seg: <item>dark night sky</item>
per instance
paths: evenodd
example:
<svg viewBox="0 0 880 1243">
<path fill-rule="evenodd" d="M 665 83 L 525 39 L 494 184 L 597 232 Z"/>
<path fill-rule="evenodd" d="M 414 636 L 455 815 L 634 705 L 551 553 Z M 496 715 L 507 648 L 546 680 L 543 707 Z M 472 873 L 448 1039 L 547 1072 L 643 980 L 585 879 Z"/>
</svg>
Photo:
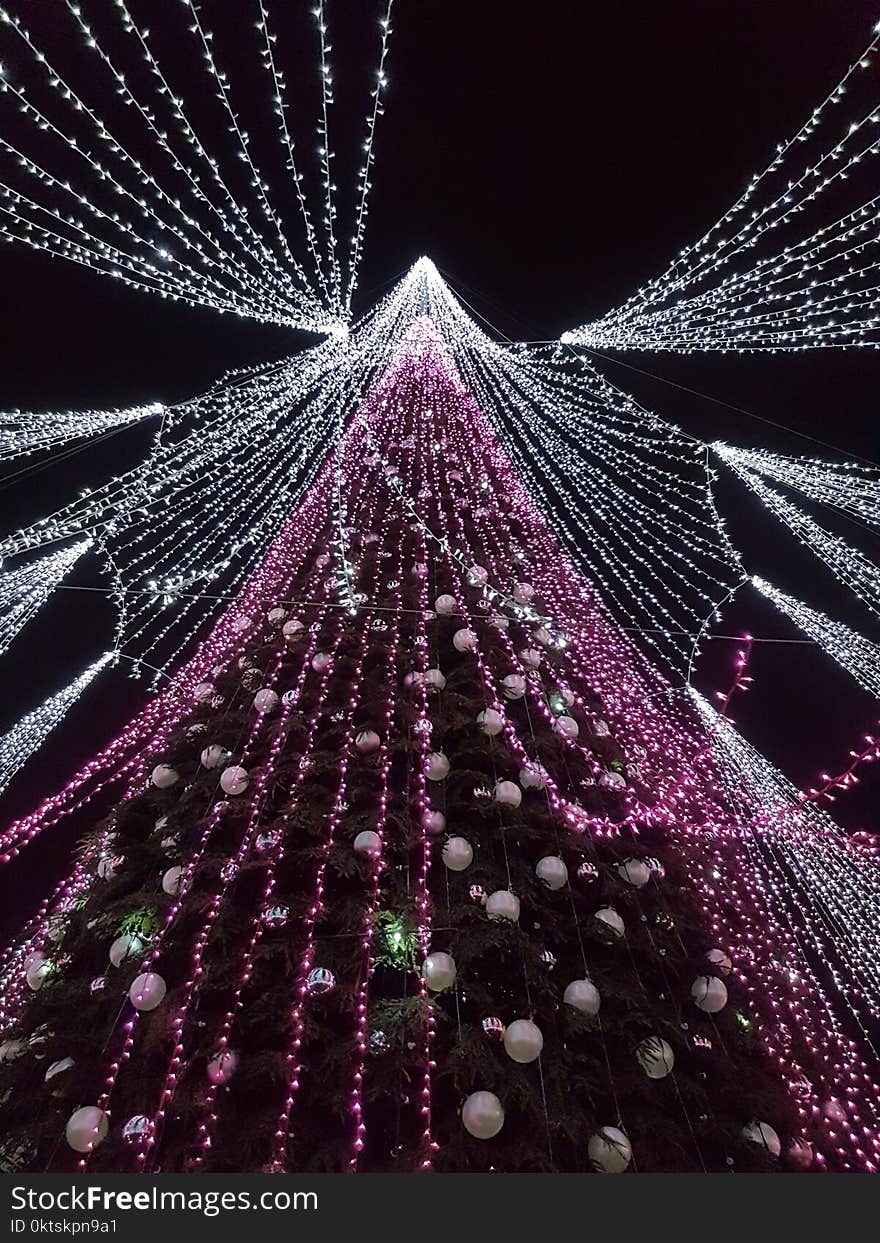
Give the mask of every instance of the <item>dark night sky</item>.
<svg viewBox="0 0 880 1243">
<path fill-rule="evenodd" d="M 543 340 L 600 313 L 626 296 L 715 220 L 866 44 L 880 7 L 866 0 L 632 0 L 628 4 L 564 0 L 397 0 L 385 116 L 380 127 L 359 310 L 423 252 L 431 256 L 454 286 L 505 334 Z M 8 248 L 1 250 L 0 409 L 113 407 L 148 399 L 177 400 L 199 390 L 228 367 L 280 356 L 304 341 L 294 334 L 148 298 L 69 265 Z M 621 363 L 602 364 L 607 376 L 692 433 L 791 452 L 823 452 L 803 439 L 730 410 L 735 405 L 875 461 L 880 457 L 874 408 L 880 361 L 865 351 L 787 358 L 625 356 Z M 875 722 L 875 706 L 813 649 L 767 645 L 754 657 L 755 690 L 736 712 L 745 732 L 798 781 L 843 758 L 861 730 Z M 2 727 L 51 691 L 101 650 L 112 628 L 109 608 L 62 592 L 5 659 Z M 830 579 L 762 518 L 751 501 L 725 480 L 719 492 L 727 518 L 753 569 L 869 632 L 865 614 Z M 94 692 L 12 787 L 3 819 L 26 809 L 105 739 L 138 701 L 137 689 L 123 677 Z M 9 528 L 56 507 L 80 486 L 132 461 L 144 441 L 135 431 L 0 490 L 0 518 Z M 366 69 L 374 69 L 374 0 L 328 0 L 328 19 L 336 25 L 338 99 L 356 115 L 363 109 Z M 793 635 L 782 619 L 752 601 L 729 611 L 724 630 L 748 626 L 758 634 Z M 58 872 L 73 828 L 28 853 L 17 869 L 19 876 Z M 839 810 L 849 825 L 875 826 L 876 781 Z M 717 641 L 703 664 L 703 686 L 728 682 L 732 645 Z M 311 44 L 300 63 L 294 42 L 287 75 L 315 71 Z M 342 182 L 354 164 L 341 149 L 335 176 Z M 714 404 L 652 376 L 714 396 L 729 406 Z M 229 0 L 205 0 L 208 25 Z M 16 7 L 36 15 L 40 3 Z"/>
</svg>

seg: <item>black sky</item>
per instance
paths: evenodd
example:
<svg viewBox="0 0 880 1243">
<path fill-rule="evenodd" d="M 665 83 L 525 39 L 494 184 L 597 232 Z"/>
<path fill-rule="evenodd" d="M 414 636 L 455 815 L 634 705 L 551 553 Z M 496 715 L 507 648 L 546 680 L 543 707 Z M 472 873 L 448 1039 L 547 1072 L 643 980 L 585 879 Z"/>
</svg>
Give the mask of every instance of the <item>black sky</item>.
<svg viewBox="0 0 880 1243">
<path fill-rule="evenodd" d="M 880 5 L 863 0 L 633 0 L 628 4 L 567 0 L 397 0 L 385 108 L 378 136 L 375 181 L 359 297 L 361 310 L 420 254 L 429 253 L 453 285 L 505 334 L 518 339 L 545 339 L 599 314 L 663 267 L 676 250 L 706 230 L 866 45 Z M 280 356 L 306 340 L 294 334 L 155 300 L 68 265 L 7 247 L 0 251 L 0 408 L 40 409 L 117 406 L 154 398 L 173 402 L 199 390 L 228 367 Z M 794 433 L 826 439 L 844 451 L 880 459 L 875 408 L 880 363 L 873 352 L 766 358 L 629 355 L 603 365 L 608 377 L 696 435 L 793 452 L 823 452 Z M 737 711 L 745 732 L 799 782 L 840 759 L 875 718 L 875 706 L 811 648 L 767 646 L 753 660 L 757 687 Z M 103 649 L 112 623 L 108 608 L 62 593 L 5 659 L 2 725 L 7 725 Z M 719 492 L 733 533 L 743 544 L 749 567 L 872 634 L 869 617 L 761 516 L 743 492 L 723 480 Z M 118 726 L 139 698 L 129 681 L 119 678 L 93 695 L 10 790 L 3 819 L 27 808 Z M 128 464 L 144 441 L 128 434 L 0 491 L 0 516 L 8 529 L 55 507 L 82 485 Z M 336 30 L 338 100 L 354 114 L 363 108 L 365 73 L 373 68 L 375 0 L 328 0 L 328 15 Z M 795 633 L 768 609 L 746 601 L 729 612 L 725 627 L 783 636 Z M 731 646 L 719 640 L 706 657 L 702 685 L 710 687 L 729 678 Z M 871 827 L 878 782 L 839 810 L 849 825 Z M 55 873 L 63 858 L 59 842 L 33 851 L 24 871 Z M 303 42 L 302 61 L 288 51 L 288 76 L 315 71 L 311 45 Z M 794 429 L 787 432 L 736 412 L 738 406 Z M 335 177 L 351 176 L 352 162 L 341 149 Z M 676 384 L 716 397 L 726 406 L 687 393 Z M 202 5 L 210 24 L 221 0 Z M 18 8 L 37 14 L 43 1 Z"/>
</svg>

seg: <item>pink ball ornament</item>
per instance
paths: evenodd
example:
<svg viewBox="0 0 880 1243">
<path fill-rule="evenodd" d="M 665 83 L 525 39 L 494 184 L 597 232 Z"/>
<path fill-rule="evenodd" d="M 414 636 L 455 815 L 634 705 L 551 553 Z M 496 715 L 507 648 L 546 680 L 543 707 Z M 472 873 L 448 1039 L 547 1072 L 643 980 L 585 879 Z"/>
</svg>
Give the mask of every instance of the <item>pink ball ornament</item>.
<svg viewBox="0 0 880 1243">
<path fill-rule="evenodd" d="M 166 789 L 172 787 L 179 779 L 179 774 L 172 766 L 165 764 L 160 764 L 153 769 L 151 775 L 151 781 L 154 786 L 159 789 Z"/>
<path fill-rule="evenodd" d="M 477 636 L 470 628 L 464 628 L 455 632 L 452 642 L 456 650 L 463 653 L 472 651 L 477 647 Z"/>
<path fill-rule="evenodd" d="M 261 714 L 268 714 L 275 710 L 280 702 L 279 697 L 273 689 L 269 688 L 263 688 L 258 691 L 254 697 L 253 704 L 254 708 Z"/>
<path fill-rule="evenodd" d="M 366 830 L 358 833 L 354 840 L 353 847 L 355 853 L 375 860 L 381 855 L 382 847 L 381 839 L 377 833 L 373 831 Z"/>
<path fill-rule="evenodd" d="M 325 672 L 329 667 L 332 659 L 328 653 L 319 652 L 314 655 L 311 662 L 312 669 L 316 672 L 321 673 Z"/>
<path fill-rule="evenodd" d="M 471 566 L 468 575 L 468 581 L 471 586 L 484 586 L 488 581 L 488 571 L 482 566 L 475 564 Z"/>
<path fill-rule="evenodd" d="M 500 1099 L 494 1094 L 487 1091 L 477 1091 L 467 1097 L 462 1108 L 462 1123 L 469 1134 L 478 1139 L 486 1140 L 494 1138 L 501 1130 L 504 1124 L 504 1111 Z"/>
<path fill-rule="evenodd" d="M 425 774 L 428 780 L 438 782 L 443 780 L 448 776 L 450 769 L 450 762 L 444 753 L 440 752 L 432 752 L 427 756 Z"/>
<path fill-rule="evenodd" d="M 605 772 L 600 775 L 599 782 L 600 787 L 612 790 L 618 791 L 626 788 L 626 781 L 622 774 L 615 772 Z"/>
<path fill-rule="evenodd" d="M 305 629 L 304 624 L 299 619 L 293 618 L 284 623 L 282 630 L 282 635 L 287 642 L 293 642 L 300 638 L 303 634 Z"/>
<path fill-rule="evenodd" d="M 220 786 L 226 795 L 237 795 L 243 793 L 249 785 L 249 772 L 241 766 L 231 766 L 223 770 L 220 779 Z"/>
<path fill-rule="evenodd" d="M 501 780 L 496 783 L 494 790 L 494 800 L 501 805 L 513 807 L 519 807 L 522 800 L 522 792 L 519 786 L 514 782 L 506 780 Z"/>
<path fill-rule="evenodd" d="M 451 836 L 445 843 L 442 850 L 442 860 L 447 869 L 456 872 L 466 870 L 471 864 L 473 860 L 473 848 L 468 840 L 460 836 Z"/>
<path fill-rule="evenodd" d="M 714 976 L 703 975 L 698 977 L 693 983 L 691 989 L 691 996 L 697 1008 L 706 1013 L 714 1014 L 720 1012 L 727 1003 L 728 997 L 727 989 L 723 981 Z"/>
<path fill-rule="evenodd" d="M 505 697 L 509 699 L 517 699 L 522 698 L 526 690 L 526 680 L 522 675 L 516 674 L 509 674 L 502 679 L 502 690 Z"/>
<path fill-rule="evenodd" d="M 238 1069 L 239 1059 L 237 1052 L 230 1050 L 223 1050 L 215 1055 L 209 1062 L 207 1068 L 207 1075 L 210 1082 L 216 1086 L 222 1086 L 229 1082 Z"/>
<path fill-rule="evenodd" d="M 83 1106 L 74 1111 L 69 1118 L 65 1128 L 65 1137 L 70 1148 L 77 1152 L 84 1153 L 90 1152 L 106 1139 L 109 1129 L 109 1114 L 98 1106 Z"/>
<path fill-rule="evenodd" d="M 422 817 L 422 824 L 426 832 L 431 835 L 437 835 L 443 832 L 446 826 L 446 817 L 442 812 L 431 809 L 426 809 Z"/>
<path fill-rule="evenodd" d="M 381 745 L 381 740 L 379 734 L 372 730 L 365 730 L 358 733 L 355 742 L 355 746 L 358 752 L 363 754 L 367 754 L 377 751 Z"/>
<path fill-rule="evenodd" d="M 253 619 L 249 616 L 244 614 L 240 614 L 233 618 L 231 623 L 233 631 L 238 634 L 242 634 L 248 630 L 253 625 Z"/>
<path fill-rule="evenodd" d="M 476 719 L 479 729 L 485 734 L 490 737 L 497 736 L 502 730 L 504 726 L 504 718 L 496 709 L 486 709 L 478 714 Z"/>
<path fill-rule="evenodd" d="M 226 763 L 229 757 L 228 751 L 222 746 L 218 744 L 212 744 L 202 750 L 200 757 L 200 762 L 203 767 L 210 770 L 215 769 Z"/>
<path fill-rule="evenodd" d="M 579 725 L 575 719 L 565 714 L 555 718 L 553 724 L 554 731 L 559 735 L 569 741 L 576 741 L 579 735 Z"/>
<path fill-rule="evenodd" d="M 136 1010 L 143 1012 L 148 1012 L 157 1008 L 164 999 L 166 992 L 166 984 L 161 975 L 153 972 L 146 972 L 136 977 L 129 989 L 129 997 Z"/>
<path fill-rule="evenodd" d="M 434 604 L 434 608 L 437 614 L 445 616 L 453 614 L 457 608 L 456 598 L 446 592 L 437 597 Z"/>
<path fill-rule="evenodd" d="M 518 603 L 524 605 L 528 605 L 534 597 L 535 591 L 534 587 L 530 583 L 524 582 L 520 582 L 515 585 L 513 592 L 514 600 Z"/>
<path fill-rule="evenodd" d="M 194 693 L 194 698 L 197 703 L 209 703 L 215 692 L 215 686 L 210 682 L 202 682 L 195 687 Z"/>
</svg>

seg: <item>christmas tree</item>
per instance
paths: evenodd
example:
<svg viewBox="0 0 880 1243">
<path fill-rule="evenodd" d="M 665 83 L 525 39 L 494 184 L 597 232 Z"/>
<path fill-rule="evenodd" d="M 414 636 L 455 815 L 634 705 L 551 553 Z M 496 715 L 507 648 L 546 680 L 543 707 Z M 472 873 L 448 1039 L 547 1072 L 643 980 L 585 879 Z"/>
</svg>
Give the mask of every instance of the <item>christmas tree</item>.
<svg viewBox="0 0 880 1243">
<path fill-rule="evenodd" d="M 539 515 L 427 316 L 419 318 L 244 590 L 157 702 L 125 797 L 89 831 L 75 868 L 7 965 L 3 1132 L 15 1136 L 29 1168 L 168 1171 L 521 1170 L 745 1170 L 789 1166 L 856 1166 L 862 1093 L 871 1090 L 854 1046 L 835 1028 L 818 987 L 789 977 L 794 941 L 772 893 L 761 893 L 703 737 L 656 692 L 663 684 L 616 627 Z M 844 1067 L 851 1088 L 844 1106 L 826 1104 Z"/>
</svg>

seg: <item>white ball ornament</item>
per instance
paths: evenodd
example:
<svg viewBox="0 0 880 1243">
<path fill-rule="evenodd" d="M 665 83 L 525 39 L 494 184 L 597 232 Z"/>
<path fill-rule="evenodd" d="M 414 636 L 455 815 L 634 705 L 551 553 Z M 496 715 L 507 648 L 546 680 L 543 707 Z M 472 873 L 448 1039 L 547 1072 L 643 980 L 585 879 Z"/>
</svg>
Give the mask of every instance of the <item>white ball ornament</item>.
<svg viewBox="0 0 880 1243">
<path fill-rule="evenodd" d="M 126 961 L 140 954 L 144 947 L 144 941 L 136 934 L 126 933 L 116 938 L 112 943 L 109 950 L 109 960 L 114 967 L 119 967 Z"/>
<path fill-rule="evenodd" d="M 706 955 L 706 959 L 718 973 L 725 976 L 731 973 L 732 967 L 732 962 L 727 953 L 720 949 L 714 948 L 708 951 Z"/>
<path fill-rule="evenodd" d="M 535 629 L 534 636 L 535 641 L 546 647 L 550 646 L 553 640 L 553 636 L 547 627 L 542 626 Z"/>
<path fill-rule="evenodd" d="M 253 704 L 254 708 L 261 714 L 268 714 L 275 710 L 280 702 L 279 697 L 273 689 L 269 688 L 263 688 L 257 691 L 254 697 Z"/>
<path fill-rule="evenodd" d="M 446 817 L 442 812 L 431 809 L 426 809 L 422 817 L 422 823 L 426 832 L 431 835 L 437 835 L 443 832 L 446 826 Z"/>
<path fill-rule="evenodd" d="M 249 775 L 247 770 L 239 766 L 231 766 L 223 770 L 220 779 L 220 785 L 225 794 L 232 795 L 242 794 L 247 788 L 249 783 Z"/>
<path fill-rule="evenodd" d="M 584 1014 L 594 1016 L 599 1012 L 601 1001 L 600 994 L 591 980 L 587 979 L 580 979 L 569 982 L 565 990 L 563 996 L 564 1003 Z"/>
<path fill-rule="evenodd" d="M 628 1139 L 622 1131 L 614 1127 L 603 1127 L 590 1137 L 587 1150 L 589 1159 L 594 1169 L 600 1173 L 619 1174 L 626 1170 L 632 1158 L 632 1150 Z"/>
<path fill-rule="evenodd" d="M 471 566 L 468 575 L 468 580 L 471 586 L 484 586 L 488 581 L 488 571 L 483 567 L 477 564 Z"/>
<path fill-rule="evenodd" d="M 625 925 L 623 920 L 619 913 L 612 907 L 603 907 L 596 911 L 594 918 L 604 931 L 609 932 L 618 938 L 623 937 L 625 933 Z"/>
<path fill-rule="evenodd" d="M 315 672 L 322 673 L 326 671 L 330 666 L 331 658 L 328 653 L 318 652 L 313 657 L 311 663 L 312 668 Z"/>
<path fill-rule="evenodd" d="M 436 992 L 444 991 L 454 984 L 457 973 L 456 965 L 452 956 L 444 952 L 430 953 L 425 959 L 422 969 L 422 976 L 429 990 Z"/>
<path fill-rule="evenodd" d="M 438 782 L 443 780 L 448 776 L 450 769 L 450 763 L 444 752 L 432 752 L 427 757 L 425 773 L 428 780 Z"/>
<path fill-rule="evenodd" d="M 215 692 L 215 686 L 210 682 L 204 682 L 197 685 L 193 693 L 196 703 L 208 703 L 212 699 Z"/>
<path fill-rule="evenodd" d="M 232 628 L 234 632 L 241 634 L 247 631 L 252 626 L 252 618 L 244 614 L 240 614 L 232 619 Z"/>
<path fill-rule="evenodd" d="M 165 764 L 160 764 L 153 769 L 151 775 L 151 782 L 156 788 L 165 789 L 172 787 L 179 779 L 179 774 L 172 766 Z"/>
<path fill-rule="evenodd" d="M 163 875 L 161 884 L 164 892 L 169 895 L 174 896 L 179 892 L 181 878 L 183 869 L 180 865 L 175 865 L 167 870 Z"/>
<path fill-rule="evenodd" d="M 502 690 L 505 697 L 509 699 L 517 699 L 522 698 L 525 693 L 526 687 L 526 680 L 522 675 L 516 674 L 508 674 L 502 680 Z"/>
<path fill-rule="evenodd" d="M 475 1138 L 486 1140 L 494 1138 L 501 1130 L 504 1124 L 504 1110 L 500 1100 L 495 1094 L 487 1091 L 477 1091 L 467 1097 L 462 1108 L 462 1123 L 469 1134 Z"/>
<path fill-rule="evenodd" d="M 203 767 L 210 770 L 219 767 L 228 760 L 229 754 L 225 748 L 218 744 L 212 744 L 202 750 L 200 757 L 200 762 Z"/>
<path fill-rule="evenodd" d="M 650 882 L 651 874 L 650 869 L 643 859 L 630 858 L 617 865 L 617 872 L 621 879 L 635 888 L 641 888 Z"/>
<path fill-rule="evenodd" d="M 704 1012 L 712 1014 L 720 1012 L 726 1004 L 728 999 L 727 989 L 723 981 L 714 976 L 703 975 L 698 977 L 693 983 L 691 989 L 691 996 L 697 1008 Z"/>
<path fill-rule="evenodd" d="M 74 1151 L 82 1153 L 90 1152 L 106 1139 L 109 1129 L 109 1114 L 96 1106 L 83 1106 L 74 1111 L 68 1120 L 65 1129 L 65 1137 L 68 1144 Z"/>
<path fill-rule="evenodd" d="M 533 598 L 535 593 L 534 587 L 530 584 L 526 582 L 520 582 L 515 585 L 513 592 L 514 600 L 518 603 L 525 605 L 529 604 Z"/>
<path fill-rule="evenodd" d="M 534 790 L 544 790 L 548 776 L 547 771 L 540 764 L 534 763 L 526 763 L 520 771 L 519 776 L 520 785 L 525 789 Z"/>
<path fill-rule="evenodd" d="M 279 606 L 271 609 L 267 615 L 268 620 L 274 627 L 282 624 L 287 616 L 287 610 Z"/>
<path fill-rule="evenodd" d="M 514 782 L 506 780 L 501 780 L 496 783 L 494 790 L 494 800 L 501 805 L 513 807 L 519 807 L 522 800 L 522 792 L 519 786 Z"/>
<path fill-rule="evenodd" d="M 363 754 L 368 754 L 376 751 L 381 745 L 381 740 L 379 734 L 372 730 L 363 730 L 358 733 L 355 740 L 355 746 L 357 751 Z"/>
<path fill-rule="evenodd" d="M 32 963 L 26 971 L 25 978 L 28 988 L 35 992 L 39 991 L 43 986 L 51 974 L 53 969 L 53 965 L 51 961 L 47 959 L 40 958 L 39 960 Z"/>
<path fill-rule="evenodd" d="M 485 906 L 486 912 L 489 918 L 497 922 L 505 921 L 512 922 L 518 922 L 520 915 L 520 904 L 518 898 L 508 890 L 499 890 L 492 893 L 486 901 Z"/>
<path fill-rule="evenodd" d="M 449 594 L 442 594 L 436 598 L 434 605 L 435 611 L 440 615 L 448 616 L 455 612 L 457 605 L 456 598 Z"/>
<path fill-rule="evenodd" d="M 70 1057 L 65 1057 L 54 1062 L 48 1067 L 44 1075 L 44 1082 L 48 1082 L 59 1074 L 63 1073 L 67 1070 L 72 1068 L 76 1064 L 74 1059 Z"/>
<path fill-rule="evenodd" d="M 622 790 L 626 788 L 626 780 L 622 774 L 617 772 L 612 771 L 602 773 L 599 779 L 599 785 L 603 788 L 614 790 Z"/>
<path fill-rule="evenodd" d="M 468 840 L 460 836 L 452 836 L 445 842 L 442 852 L 442 859 L 445 866 L 451 871 L 460 872 L 469 867 L 473 860 L 473 848 Z"/>
<path fill-rule="evenodd" d="M 535 868 L 536 876 L 551 890 L 558 890 L 564 887 L 568 880 L 568 870 L 564 861 L 559 856 L 546 856 L 539 860 Z"/>
<path fill-rule="evenodd" d="M 366 830 L 358 833 L 354 840 L 353 846 L 355 853 L 373 859 L 378 858 L 381 853 L 382 843 L 378 834 L 373 831 Z"/>
<path fill-rule="evenodd" d="M 164 999 L 166 992 L 166 983 L 162 976 L 154 972 L 146 972 L 136 977 L 129 988 L 129 997 L 136 1010 L 143 1012 L 148 1012 L 157 1008 Z"/>
<path fill-rule="evenodd" d="M 510 1058 L 520 1064 L 527 1064 L 537 1059 L 543 1047 L 543 1035 L 535 1023 L 526 1019 L 518 1019 L 507 1026 L 503 1039 L 505 1050 Z"/>
<path fill-rule="evenodd" d="M 663 1039 L 655 1035 L 647 1038 L 639 1043 L 635 1050 L 635 1057 L 639 1065 L 648 1078 L 656 1080 L 664 1078 L 671 1073 L 674 1066 L 674 1053 L 670 1045 Z"/>
<path fill-rule="evenodd" d="M 303 623 L 298 619 L 293 618 L 284 623 L 282 630 L 282 634 L 287 642 L 294 642 L 302 636 L 305 628 Z"/>
<path fill-rule="evenodd" d="M 770 1124 L 760 1121 L 753 1121 L 743 1128 L 740 1134 L 743 1139 L 763 1149 L 774 1158 L 779 1158 L 781 1151 L 781 1142 L 777 1133 Z"/>
<path fill-rule="evenodd" d="M 539 649 L 531 648 L 526 648 L 517 653 L 522 664 L 527 668 L 536 670 L 541 666 L 542 655 Z"/>
<path fill-rule="evenodd" d="M 567 715 L 562 715 L 554 719 L 553 726 L 555 732 L 562 737 L 570 741 L 578 740 L 579 732 L 579 725 L 575 719 Z"/>
<path fill-rule="evenodd" d="M 477 644 L 477 638 L 475 633 L 467 627 L 454 632 L 452 643 L 456 650 L 460 652 L 468 652 L 474 650 Z"/>
<path fill-rule="evenodd" d="M 222 1086 L 229 1082 L 237 1070 L 239 1061 L 238 1054 L 232 1050 L 223 1050 L 215 1055 L 209 1062 L 207 1068 L 207 1075 L 210 1082 L 216 1086 Z"/>
<path fill-rule="evenodd" d="M 446 688 L 446 678 L 440 669 L 433 668 L 427 670 L 424 675 L 424 681 L 425 685 L 429 690 L 439 692 Z"/>
<path fill-rule="evenodd" d="M 483 733 L 490 737 L 497 736 L 502 730 L 504 726 L 504 718 L 496 709 L 486 709 L 478 714 L 476 720 L 478 726 Z"/>
</svg>

